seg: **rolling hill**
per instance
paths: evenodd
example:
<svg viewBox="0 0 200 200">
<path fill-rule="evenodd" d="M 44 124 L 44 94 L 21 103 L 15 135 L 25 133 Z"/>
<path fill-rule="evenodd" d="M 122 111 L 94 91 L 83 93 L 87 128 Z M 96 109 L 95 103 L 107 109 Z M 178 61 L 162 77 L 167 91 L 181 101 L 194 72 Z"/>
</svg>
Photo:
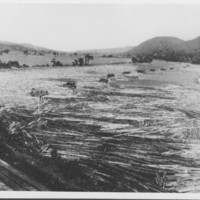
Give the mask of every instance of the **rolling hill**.
<svg viewBox="0 0 200 200">
<path fill-rule="evenodd" d="M 200 37 L 198 37 L 192 40 L 186 41 L 180 39 L 175 37 L 156 37 L 142 43 L 134 48 L 124 53 L 123 55 L 128 57 L 137 56 L 149 56 L 153 58 L 168 60 L 175 61 L 180 61 L 197 63 L 200 62 Z"/>
<path fill-rule="evenodd" d="M 80 54 L 84 54 L 88 53 L 96 55 L 101 55 L 118 54 L 123 53 L 132 49 L 134 47 L 132 46 L 115 48 L 101 49 L 77 50 L 79 51 L 70 52 L 66 52 L 55 50 L 50 49 L 43 47 L 37 46 L 27 43 L 23 43 L 21 44 L 8 42 L 0 41 L 0 52 L 2 52 L 6 50 L 8 50 L 11 52 L 17 52 L 22 53 L 25 51 L 29 51 L 30 53 L 35 52 L 42 52 L 46 54 L 50 53 L 57 52 L 57 54 L 71 54 L 75 53 Z"/>
<path fill-rule="evenodd" d="M 102 49 L 94 49 L 84 50 L 76 51 L 76 53 L 82 54 L 89 53 L 95 55 L 106 55 L 117 54 L 121 54 L 126 52 L 134 48 L 133 46 L 129 46 L 125 47 L 112 48 Z"/>
<path fill-rule="evenodd" d="M 28 43 L 19 44 L 8 42 L 4 42 L 0 41 L 0 69 L 3 69 L 15 67 L 21 68 L 26 67 L 38 67 L 43 66 L 41 67 L 58 66 L 72 66 L 75 60 L 80 58 L 84 58 L 86 53 L 92 54 L 95 58 L 90 61 L 90 65 L 116 64 L 130 62 L 130 59 L 118 57 L 115 54 L 124 52 L 128 50 L 132 49 L 132 47 L 116 48 L 108 49 L 104 49 L 86 50 L 74 52 L 66 52 L 48 49 L 43 47 L 36 46 Z"/>
<path fill-rule="evenodd" d="M 200 36 L 192 40 L 187 41 L 186 43 L 189 49 L 192 49 L 194 51 L 200 51 Z"/>
<path fill-rule="evenodd" d="M 36 46 L 28 43 L 23 43 L 21 44 L 9 42 L 0 41 L 0 52 L 8 51 L 11 52 L 15 52 L 22 53 L 26 51 L 30 52 L 28 53 L 33 53 L 38 54 L 42 52 L 43 53 L 47 54 L 57 52 L 58 54 L 61 53 L 61 54 L 66 52 L 58 51 L 54 50 L 43 47 Z"/>
<path fill-rule="evenodd" d="M 184 51 L 188 51 L 188 49 L 185 41 L 174 37 L 157 37 L 146 41 L 142 43 L 136 47 L 125 53 L 134 54 L 139 54 L 150 55 L 161 52 L 173 51 L 175 52 Z"/>
<path fill-rule="evenodd" d="M 115 48 L 83 50 L 71 52 L 65 52 L 53 50 L 42 47 L 32 45 L 27 43 L 19 44 L 8 42 L 4 42 L 0 41 L 0 62 L 4 63 L 8 63 L 10 61 L 15 61 L 19 62 L 21 66 L 25 64 L 29 66 L 52 66 L 52 59 L 55 59 L 60 62 L 65 66 L 71 66 L 73 61 L 81 57 L 83 58 L 87 52 L 95 57 L 94 61 L 90 61 L 92 65 L 98 64 L 119 63 L 130 62 L 130 58 L 134 56 L 141 58 L 150 58 L 150 60 L 155 59 L 160 59 L 170 61 L 186 62 L 190 62 L 196 64 L 200 64 L 200 36 L 192 40 L 185 41 L 181 39 L 174 37 L 156 37 L 146 41 L 135 47 L 131 46 Z"/>
</svg>

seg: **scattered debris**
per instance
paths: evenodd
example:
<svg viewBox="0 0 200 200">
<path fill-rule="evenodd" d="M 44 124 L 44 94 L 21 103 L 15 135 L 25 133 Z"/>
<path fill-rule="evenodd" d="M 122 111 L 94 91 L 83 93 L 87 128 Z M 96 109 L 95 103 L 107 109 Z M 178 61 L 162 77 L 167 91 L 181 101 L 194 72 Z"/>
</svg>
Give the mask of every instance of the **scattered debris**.
<svg viewBox="0 0 200 200">
<path fill-rule="evenodd" d="M 53 147 L 52 151 L 51 149 L 51 157 L 54 161 L 58 162 L 57 161 L 61 159 L 61 156 L 59 155 L 56 147 Z"/>
<path fill-rule="evenodd" d="M 22 107 L 18 107 L 2 111 L 0 117 L 0 127 L 1 131 L 0 138 L 0 158 L 28 175 L 49 190 L 58 191 L 83 191 L 158 192 L 178 192 L 184 190 L 184 185 L 189 185 L 195 180 L 195 176 L 199 173 L 199 167 L 198 158 L 193 158 L 192 150 L 192 143 L 188 143 L 188 139 L 199 140 L 199 122 L 200 116 L 199 112 L 191 109 L 186 105 L 180 108 L 176 108 L 180 103 L 180 99 L 176 97 L 172 90 L 169 91 L 165 88 L 160 89 L 152 87 L 136 87 L 132 90 L 111 87 L 104 89 L 99 88 L 94 84 L 82 88 L 81 97 L 66 98 L 55 97 L 47 98 L 45 103 L 41 108 L 39 116 L 34 114 L 36 109 Z M 75 88 L 74 84 L 65 84 L 70 88 Z M 178 187 L 181 181 L 183 183 L 180 188 Z M 38 191 L 40 187 L 34 185 Z"/>
<path fill-rule="evenodd" d="M 77 85 L 75 81 L 71 80 L 70 80 L 68 81 L 64 84 L 63 83 L 63 87 L 67 87 L 73 90 L 74 92 L 77 87 Z"/>
<path fill-rule="evenodd" d="M 47 90 L 38 89 L 34 88 L 32 88 L 30 94 L 31 96 L 35 97 L 39 97 L 40 100 L 43 100 L 43 97 L 49 94 Z"/>
<path fill-rule="evenodd" d="M 139 69 L 135 71 L 137 71 L 137 73 L 145 73 L 145 70 Z"/>
<path fill-rule="evenodd" d="M 158 187 L 162 187 L 164 190 L 166 183 L 166 172 L 162 170 L 158 170 L 157 172 L 156 170 L 156 183 L 160 186 Z"/>
<path fill-rule="evenodd" d="M 115 77 L 115 74 L 111 73 L 112 74 L 107 74 L 107 78 L 109 79 L 110 78 Z"/>
<path fill-rule="evenodd" d="M 107 78 L 101 78 L 100 77 L 99 82 L 107 84 L 109 81 Z"/>
<path fill-rule="evenodd" d="M 124 71 L 122 74 L 124 75 L 132 73 L 129 71 Z"/>
</svg>

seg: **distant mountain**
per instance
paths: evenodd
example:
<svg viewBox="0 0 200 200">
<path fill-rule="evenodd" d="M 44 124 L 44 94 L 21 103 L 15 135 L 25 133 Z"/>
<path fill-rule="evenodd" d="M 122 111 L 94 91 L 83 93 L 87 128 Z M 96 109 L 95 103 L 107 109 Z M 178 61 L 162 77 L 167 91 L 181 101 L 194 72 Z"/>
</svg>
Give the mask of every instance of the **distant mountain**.
<svg viewBox="0 0 200 200">
<path fill-rule="evenodd" d="M 23 43 L 19 45 L 23 45 L 22 46 L 30 49 L 34 49 L 42 51 L 53 51 L 53 50 L 43 47 L 37 46 L 27 43 Z"/>
<path fill-rule="evenodd" d="M 103 55 L 120 54 L 126 52 L 133 48 L 133 46 L 123 47 L 116 48 L 100 49 L 82 50 L 77 51 L 73 52 L 65 52 L 61 51 L 53 50 L 43 47 L 33 45 L 28 43 L 24 43 L 20 44 L 8 42 L 0 41 L 0 52 L 7 51 L 8 49 L 11 53 L 11 51 L 20 52 L 28 51 L 30 54 L 34 52 L 41 53 L 39 52 L 46 53 L 53 53 L 62 54 L 64 55 L 72 53 L 84 54 L 89 53 L 95 55 Z"/>
<path fill-rule="evenodd" d="M 25 43 L 21 44 L 8 42 L 0 41 L 0 51 L 2 52 L 6 50 L 18 52 L 22 52 L 27 51 L 32 52 L 39 51 L 37 52 L 41 51 L 47 53 L 55 52 L 53 51 L 55 50 L 51 50 L 47 48 L 35 46 L 31 44 Z M 55 51 L 58 52 L 60 51 Z"/>
<path fill-rule="evenodd" d="M 134 46 L 128 46 L 126 47 L 113 48 L 101 49 L 95 49 L 85 50 L 81 50 L 74 52 L 77 53 L 82 54 L 89 53 L 94 55 L 95 54 L 105 55 L 116 54 L 121 54 L 126 52 L 134 48 L 132 47 Z"/>
<path fill-rule="evenodd" d="M 89 53 L 96 56 L 109 57 L 115 56 L 130 57 L 136 56 L 137 57 L 149 57 L 153 59 L 161 59 L 171 61 L 178 61 L 185 62 L 200 63 L 200 36 L 192 40 L 187 41 L 174 37 L 156 37 L 146 41 L 135 47 L 131 46 L 115 48 L 100 49 L 82 50 L 77 51 L 73 52 L 65 52 L 53 50 L 46 48 L 32 45 L 27 43 L 19 44 L 8 42 L 4 42 L 0 41 L 0 55 L 7 54 L 11 52 L 23 53 L 25 55 L 40 55 L 51 54 L 55 56 L 58 55 L 64 56 L 68 55 L 83 54 Z"/>
<path fill-rule="evenodd" d="M 122 54 L 128 57 L 137 56 L 141 57 L 142 56 L 146 56 L 158 59 L 162 59 L 172 61 L 180 61 L 197 63 L 200 62 L 200 37 L 193 39 L 194 40 L 185 41 L 175 37 L 156 37 L 154 38 L 146 41 L 126 52 Z"/>
<path fill-rule="evenodd" d="M 151 39 L 144 42 L 129 51 L 126 52 L 126 54 L 131 54 L 129 55 L 137 54 L 150 55 L 158 53 L 171 51 L 178 52 L 183 51 L 187 52 L 189 50 L 185 41 L 174 37 L 157 37 L 152 39 Z"/>
</svg>

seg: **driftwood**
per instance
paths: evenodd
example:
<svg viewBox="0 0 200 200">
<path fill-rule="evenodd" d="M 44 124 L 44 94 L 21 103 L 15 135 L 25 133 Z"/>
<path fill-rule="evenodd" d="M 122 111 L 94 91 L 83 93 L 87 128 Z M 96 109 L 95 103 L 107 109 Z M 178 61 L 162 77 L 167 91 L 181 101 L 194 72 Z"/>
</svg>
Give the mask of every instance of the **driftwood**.
<svg viewBox="0 0 200 200">
<path fill-rule="evenodd" d="M 199 168 L 198 159 L 189 156 L 185 157 L 186 152 L 192 151 L 190 144 L 185 141 L 189 138 L 199 138 L 189 128 L 198 128 L 199 113 L 191 110 L 174 106 L 177 101 L 176 97 L 171 93 L 164 90 L 148 89 L 138 87 L 139 93 L 127 93 L 119 90 L 84 88 L 81 97 L 74 98 L 46 98 L 47 101 L 41 104 L 41 111 L 39 115 L 35 113 L 35 109 L 21 108 L 15 108 L 3 111 L 0 120 L 1 136 L 0 145 L 0 159 L 7 163 L 12 168 L 7 169 L 4 165 L 0 167 L 4 172 L 0 176 L 5 183 L 14 190 L 43 190 L 66 191 L 96 191 L 169 192 L 178 192 L 183 191 L 195 180 L 195 176 L 199 173 Z M 14 173 L 16 177 L 17 186 L 8 183 L 9 177 L 4 176 L 4 174 Z M 186 169 L 192 169 L 191 173 L 185 173 Z M 178 186 L 184 183 L 185 188 Z M 193 123 L 193 119 L 198 122 Z M 31 178 L 36 181 L 31 182 Z M 182 127 L 187 124 L 187 127 Z M 18 180 L 22 178 L 21 182 Z"/>
</svg>

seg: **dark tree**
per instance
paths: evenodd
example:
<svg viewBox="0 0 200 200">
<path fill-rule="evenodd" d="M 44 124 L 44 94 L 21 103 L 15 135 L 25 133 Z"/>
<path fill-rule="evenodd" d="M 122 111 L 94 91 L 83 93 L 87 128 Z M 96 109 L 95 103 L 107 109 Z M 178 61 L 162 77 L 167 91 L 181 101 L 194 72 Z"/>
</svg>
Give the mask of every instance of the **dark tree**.
<svg viewBox="0 0 200 200">
<path fill-rule="evenodd" d="M 7 49 L 3 51 L 4 53 L 8 54 L 9 53 L 9 49 Z"/>
<path fill-rule="evenodd" d="M 55 51 L 54 50 L 53 54 L 55 57 L 59 54 Z"/>
<path fill-rule="evenodd" d="M 72 63 L 73 66 L 75 66 L 79 65 L 78 60 L 76 58 Z"/>
<path fill-rule="evenodd" d="M 23 54 L 27 56 L 28 54 L 28 50 L 26 50 L 22 53 L 25 53 Z"/>
<path fill-rule="evenodd" d="M 63 66 L 63 64 L 59 61 L 57 61 L 54 57 L 51 61 L 53 64 L 53 66 Z"/>
<path fill-rule="evenodd" d="M 79 58 L 78 60 L 79 66 L 83 66 L 84 64 L 84 58 Z"/>
<path fill-rule="evenodd" d="M 93 55 L 87 54 L 85 56 L 85 65 L 89 65 L 89 61 L 94 59 L 94 57 L 92 56 Z"/>
<path fill-rule="evenodd" d="M 137 56 L 133 56 L 131 60 L 132 60 L 132 63 L 151 63 L 152 62 L 152 58 L 150 56 L 146 56 L 138 55 Z"/>
</svg>

